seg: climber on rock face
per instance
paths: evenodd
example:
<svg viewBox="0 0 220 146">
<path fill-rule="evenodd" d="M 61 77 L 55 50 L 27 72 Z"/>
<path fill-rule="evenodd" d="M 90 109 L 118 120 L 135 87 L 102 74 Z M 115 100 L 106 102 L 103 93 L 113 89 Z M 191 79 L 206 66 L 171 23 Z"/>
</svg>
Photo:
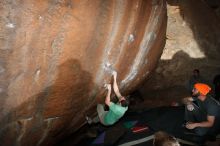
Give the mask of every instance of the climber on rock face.
<svg viewBox="0 0 220 146">
<path fill-rule="evenodd" d="M 111 92 L 111 84 L 106 84 L 106 87 L 108 91 L 105 100 L 105 104 L 109 107 L 109 111 L 105 111 L 104 108 L 105 105 L 101 104 L 98 104 L 97 107 L 98 116 L 92 119 L 88 117 L 86 117 L 87 122 L 90 124 L 100 122 L 104 125 L 107 126 L 112 125 L 118 121 L 125 113 L 127 111 L 129 102 L 128 101 L 124 96 L 122 96 L 119 90 L 116 79 L 117 77 L 117 73 L 115 70 L 113 73 L 113 88 L 116 95 L 118 99 L 118 102 L 116 103 L 112 102 L 110 98 Z"/>
</svg>

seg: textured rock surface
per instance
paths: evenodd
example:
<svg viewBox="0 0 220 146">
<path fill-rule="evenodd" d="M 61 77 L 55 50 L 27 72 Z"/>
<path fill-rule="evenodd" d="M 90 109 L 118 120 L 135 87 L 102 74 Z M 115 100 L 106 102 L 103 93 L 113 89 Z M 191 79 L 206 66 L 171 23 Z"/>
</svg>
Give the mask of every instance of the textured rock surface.
<svg viewBox="0 0 220 146">
<path fill-rule="evenodd" d="M 197 68 L 200 69 L 202 75 L 210 85 L 215 75 L 220 73 L 220 18 L 217 14 L 215 10 L 211 9 L 209 4 L 201 0 L 197 1 L 189 0 L 168 0 L 168 19 L 167 38 L 165 48 L 161 57 L 161 59 L 156 70 L 152 75 L 149 81 L 146 82 L 142 90 L 141 90 L 145 97 L 160 98 L 166 99 L 171 98 L 183 97 L 189 93 L 186 89 L 187 84 L 193 69 Z M 215 0 L 212 0 L 208 2 L 213 4 Z"/>
<path fill-rule="evenodd" d="M 119 72 L 119 84 L 123 94 L 127 94 L 136 88 L 148 75 L 155 68 L 165 43 L 166 23 L 167 18 L 165 1 L 157 0 L 145 0 L 127 1 L 121 0 L 113 1 L 93 0 L 91 1 L 83 0 L 2 0 L 0 2 L 0 98 L 0 141 L 1 145 L 32 145 L 52 145 L 58 140 L 72 132 L 76 131 L 85 122 L 84 115 L 92 115 L 95 111 L 95 106 L 97 102 L 103 101 L 104 90 L 103 84 L 111 82 L 111 73 L 113 69 Z"/>
<path fill-rule="evenodd" d="M 218 0 L 205 0 L 205 1 L 210 8 L 213 9 L 217 16 L 220 17 L 220 1 Z"/>
</svg>

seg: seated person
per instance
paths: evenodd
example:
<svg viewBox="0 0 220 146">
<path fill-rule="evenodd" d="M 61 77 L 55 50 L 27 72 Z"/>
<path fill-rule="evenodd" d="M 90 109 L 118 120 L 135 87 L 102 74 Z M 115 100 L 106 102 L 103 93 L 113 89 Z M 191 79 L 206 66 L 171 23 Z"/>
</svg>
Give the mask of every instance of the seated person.
<svg viewBox="0 0 220 146">
<path fill-rule="evenodd" d="M 191 76 L 190 77 L 188 84 L 188 89 L 191 95 L 192 93 L 192 91 L 194 87 L 194 84 L 199 83 L 205 83 L 205 81 L 201 75 L 200 76 L 200 72 L 199 69 L 194 69 Z"/>
<path fill-rule="evenodd" d="M 128 108 L 128 101 L 124 96 L 123 97 L 119 91 L 116 79 L 117 77 L 117 72 L 113 72 L 113 80 L 114 78 L 113 84 L 113 88 L 115 93 L 118 98 L 118 103 L 115 103 L 111 102 L 110 98 L 111 92 L 111 84 L 107 84 L 107 86 L 108 92 L 106 96 L 105 103 L 109 108 L 109 111 L 105 111 L 104 109 L 104 105 L 100 104 L 97 105 L 97 108 L 98 116 L 92 119 L 88 117 L 86 117 L 87 120 L 89 124 L 94 123 L 100 122 L 104 125 L 107 126 L 112 125 L 118 121 L 124 115 Z"/>
<path fill-rule="evenodd" d="M 209 135 L 215 135 L 215 132 L 219 130 L 220 104 L 216 100 L 209 95 L 207 94 L 210 92 L 211 88 L 206 84 L 200 83 L 196 83 L 192 91 L 192 97 L 188 97 L 183 99 L 184 104 L 186 105 L 185 112 L 185 119 L 187 122 L 185 126 L 188 129 L 192 130 L 196 135 L 203 136 L 208 134 Z"/>
</svg>

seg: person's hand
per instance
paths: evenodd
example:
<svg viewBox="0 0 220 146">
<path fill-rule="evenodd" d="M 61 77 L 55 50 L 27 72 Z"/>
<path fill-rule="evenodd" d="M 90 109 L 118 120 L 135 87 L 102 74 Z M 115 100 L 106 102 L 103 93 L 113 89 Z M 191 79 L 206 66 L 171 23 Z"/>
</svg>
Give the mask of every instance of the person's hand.
<svg viewBox="0 0 220 146">
<path fill-rule="evenodd" d="M 107 87 L 108 90 L 111 90 L 111 84 L 108 84 Z"/>
<path fill-rule="evenodd" d="M 198 124 L 189 122 L 187 123 L 186 124 L 186 128 L 189 129 L 193 129 L 197 127 L 197 125 Z"/>
<path fill-rule="evenodd" d="M 106 84 L 106 88 L 109 90 L 111 90 L 111 84 Z"/>
<path fill-rule="evenodd" d="M 193 111 L 194 110 L 194 106 L 191 104 L 187 104 L 187 108 L 189 111 Z"/>
<path fill-rule="evenodd" d="M 112 74 L 115 79 L 117 76 L 117 72 L 115 71 L 113 71 Z"/>
<path fill-rule="evenodd" d="M 188 104 L 192 104 L 192 97 L 188 97 L 190 96 L 183 98 L 182 100 L 183 104 L 187 105 Z"/>
<path fill-rule="evenodd" d="M 111 84 L 105 84 L 104 87 L 105 88 L 108 90 L 111 90 Z"/>
</svg>

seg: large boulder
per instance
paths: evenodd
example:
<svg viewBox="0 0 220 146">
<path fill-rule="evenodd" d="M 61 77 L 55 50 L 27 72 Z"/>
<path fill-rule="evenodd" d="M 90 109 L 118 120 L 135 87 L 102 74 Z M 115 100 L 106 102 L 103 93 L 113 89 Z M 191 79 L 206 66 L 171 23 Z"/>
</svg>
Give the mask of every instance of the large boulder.
<svg viewBox="0 0 220 146">
<path fill-rule="evenodd" d="M 156 66 L 165 44 L 167 16 L 166 11 L 166 4 L 164 0 L 132 0 L 128 1 L 120 0 L 79 0 L 2 0 L 0 4 L 0 111 L 0 144 L 9 146 L 30 145 L 52 145 L 65 136 L 79 129 L 85 122 L 85 115 L 92 116 L 95 112 L 95 107 L 98 102 L 103 102 L 105 93 L 103 86 L 106 83 L 111 83 L 111 74 L 114 69 L 118 72 L 118 83 L 123 94 L 126 95 L 137 88 L 149 75 Z"/>
</svg>

